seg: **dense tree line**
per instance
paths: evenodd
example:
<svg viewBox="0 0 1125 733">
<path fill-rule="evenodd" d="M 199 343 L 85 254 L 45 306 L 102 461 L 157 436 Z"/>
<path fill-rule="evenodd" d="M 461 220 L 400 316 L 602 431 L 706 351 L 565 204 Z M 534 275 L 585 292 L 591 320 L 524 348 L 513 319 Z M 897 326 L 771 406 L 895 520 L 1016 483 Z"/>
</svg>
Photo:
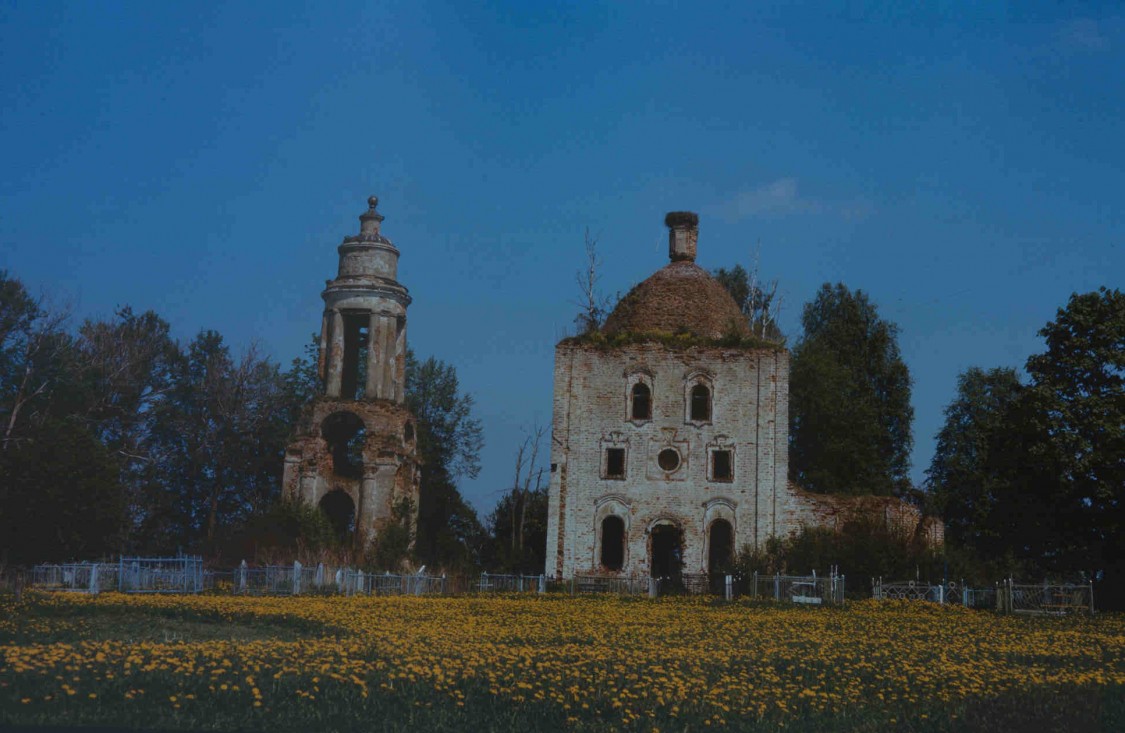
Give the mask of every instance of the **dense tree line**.
<svg viewBox="0 0 1125 733">
<path fill-rule="evenodd" d="M 945 518 L 949 541 L 995 563 L 1002 572 L 1089 578 L 1102 581 L 1103 597 L 1120 605 L 1125 599 L 1125 412 L 1125 293 L 1107 288 L 1074 296 L 1040 332 L 1047 349 L 1026 360 L 1026 382 L 1013 370 L 971 368 L 959 376 L 957 394 L 948 407 L 926 482 L 937 511 Z"/>
<path fill-rule="evenodd" d="M 984 581 L 1006 575 L 1102 580 L 1106 604 L 1125 604 L 1125 417 L 1125 295 L 1115 288 L 1075 295 L 1040 332 L 1046 350 L 1027 359 L 1025 380 L 1012 368 L 970 369 L 959 376 L 957 394 L 948 407 L 924 487 L 913 487 L 908 475 L 912 436 L 911 377 L 897 345 L 898 327 L 880 316 L 876 306 L 863 291 L 825 283 L 802 311 L 802 331 L 792 350 L 790 386 L 790 464 L 792 480 L 805 489 L 824 493 L 896 495 L 942 517 L 948 530 L 941 571 Z M 935 557 L 854 525 L 847 532 L 867 537 L 837 540 L 815 531 L 775 545 L 768 556 L 751 552 L 748 563 L 811 565 L 830 556 L 885 557 L 888 570 L 907 564 L 934 570 Z M 715 273 L 740 304 L 764 301 L 761 294 L 753 295 L 745 270 L 734 268 Z"/>
<path fill-rule="evenodd" d="M 344 550 L 318 511 L 278 501 L 284 452 L 302 409 L 318 392 L 314 345 L 285 369 L 252 349 L 236 357 L 217 331 L 204 330 L 185 344 L 173 339 L 167 322 L 151 311 L 138 314 L 124 307 L 107 320 L 89 320 L 69 331 L 66 314 L 32 297 L 20 281 L 0 271 L 0 564 L 90 558 L 125 552 L 159 554 L 191 551 L 230 561 L 274 548 L 282 555 L 303 549 Z M 416 536 L 390 531 L 367 561 L 391 567 L 406 559 L 448 568 L 468 567 L 487 554 L 488 533 L 456 487 L 458 478 L 477 476 L 482 438 L 471 397 L 462 393 L 453 367 L 431 358 L 419 361 L 410 353 L 407 365 L 407 401 L 418 418 L 420 451 L 425 464 Z"/>
</svg>

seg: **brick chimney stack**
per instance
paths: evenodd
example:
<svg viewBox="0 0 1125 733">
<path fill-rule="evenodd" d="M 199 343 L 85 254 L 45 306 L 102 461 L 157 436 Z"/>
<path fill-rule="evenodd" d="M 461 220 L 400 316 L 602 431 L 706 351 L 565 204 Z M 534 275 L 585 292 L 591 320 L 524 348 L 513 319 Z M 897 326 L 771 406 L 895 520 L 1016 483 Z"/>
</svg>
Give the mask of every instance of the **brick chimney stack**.
<svg viewBox="0 0 1125 733">
<path fill-rule="evenodd" d="M 669 228 L 669 255 L 671 261 L 692 261 L 696 260 L 699 216 L 693 212 L 676 211 L 666 214 L 665 223 Z"/>
</svg>

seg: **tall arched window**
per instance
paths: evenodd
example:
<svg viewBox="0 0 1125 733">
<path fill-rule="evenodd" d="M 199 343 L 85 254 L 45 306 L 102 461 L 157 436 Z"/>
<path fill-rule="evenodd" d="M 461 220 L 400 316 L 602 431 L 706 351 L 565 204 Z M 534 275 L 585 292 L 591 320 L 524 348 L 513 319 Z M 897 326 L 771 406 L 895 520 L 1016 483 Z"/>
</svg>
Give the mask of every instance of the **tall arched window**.
<svg viewBox="0 0 1125 733">
<path fill-rule="evenodd" d="M 697 384 L 692 389 L 690 395 L 690 416 L 691 420 L 705 422 L 710 421 L 711 417 L 711 394 L 709 389 L 703 384 Z"/>
<path fill-rule="evenodd" d="M 624 563 L 624 551 L 625 529 L 623 520 L 616 516 L 608 516 L 601 522 L 601 544 L 600 563 L 605 569 L 613 571 L 621 570 Z"/>
<path fill-rule="evenodd" d="M 647 420 L 651 419 L 652 413 L 652 404 L 651 391 L 647 384 L 639 382 L 632 387 L 631 412 L 631 416 L 633 420 Z"/>
</svg>

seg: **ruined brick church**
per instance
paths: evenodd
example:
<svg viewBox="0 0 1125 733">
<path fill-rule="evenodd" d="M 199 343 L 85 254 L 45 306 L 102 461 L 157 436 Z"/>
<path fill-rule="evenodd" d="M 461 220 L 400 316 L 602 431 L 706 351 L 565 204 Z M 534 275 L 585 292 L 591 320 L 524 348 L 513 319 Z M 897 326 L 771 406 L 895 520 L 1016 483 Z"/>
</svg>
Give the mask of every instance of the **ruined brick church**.
<svg viewBox="0 0 1125 733">
<path fill-rule="evenodd" d="M 834 497 L 805 493 L 788 482 L 788 400 L 789 354 L 783 347 L 752 340 L 746 320 L 730 294 L 696 261 L 699 216 L 688 212 L 668 213 L 670 263 L 631 290 L 610 314 L 600 332 L 563 340 L 556 346 L 546 574 L 567 579 L 576 573 L 664 576 L 708 572 L 725 564 L 744 546 L 760 547 L 769 537 L 784 537 L 804 526 L 837 526 L 858 513 L 877 516 L 907 531 L 923 531 L 940 543 L 941 523 L 925 523 L 916 510 L 897 499 L 877 497 Z"/>
</svg>

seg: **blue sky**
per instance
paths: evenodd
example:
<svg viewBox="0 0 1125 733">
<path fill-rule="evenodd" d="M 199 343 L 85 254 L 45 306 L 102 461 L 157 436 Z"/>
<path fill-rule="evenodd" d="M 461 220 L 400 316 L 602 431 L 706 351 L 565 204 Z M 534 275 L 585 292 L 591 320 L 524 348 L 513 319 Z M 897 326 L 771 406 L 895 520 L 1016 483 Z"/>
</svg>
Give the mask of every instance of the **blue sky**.
<svg viewBox="0 0 1125 733">
<path fill-rule="evenodd" d="M 367 195 L 380 195 L 385 232 L 401 249 L 400 279 L 412 292 L 408 337 L 416 353 L 451 362 L 476 403 L 487 441 L 480 478 L 461 487 L 484 514 L 508 484 L 522 430 L 550 422 L 553 344 L 571 330 L 586 227 L 599 239 L 604 292 L 624 291 L 666 262 L 665 211 L 688 209 L 701 213 L 700 264 L 710 268 L 750 262 L 759 246 L 762 274 L 780 281 L 783 327 L 796 338 L 801 306 L 828 280 L 864 290 L 901 329 L 900 345 L 914 377 L 914 479 L 921 481 L 959 372 L 971 366 L 1018 366 L 1043 346 L 1036 333 L 1073 292 L 1124 284 L 1125 12 L 1112 6 L 1033 3 L 936 4 L 906 11 L 904 4 L 767 4 L 325 3 L 3 3 L 0 7 L 0 263 L 36 291 L 73 304 L 77 318 L 108 316 L 121 303 L 161 313 L 184 340 L 204 328 L 219 329 L 238 352 L 253 343 L 287 363 L 319 326 L 322 283 L 335 275 L 337 243 L 356 229 Z"/>
</svg>

